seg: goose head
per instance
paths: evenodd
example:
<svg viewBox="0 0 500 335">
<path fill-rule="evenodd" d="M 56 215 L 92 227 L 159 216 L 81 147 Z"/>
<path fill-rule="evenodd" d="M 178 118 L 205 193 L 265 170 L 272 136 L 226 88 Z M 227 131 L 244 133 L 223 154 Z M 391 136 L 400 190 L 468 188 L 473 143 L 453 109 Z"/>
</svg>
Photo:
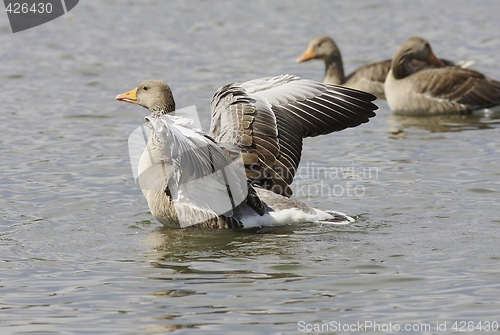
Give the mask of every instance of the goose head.
<svg viewBox="0 0 500 335">
<path fill-rule="evenodd" d="M 296 61 L 298 63 L 310 60 L 311 59 L 321 59 L 326 61 L 331 58 L 341 59 L 340 51 L 335 43 L 332 38 L 326 36 L 323 36 L 312 39 L 306 50 L 302 54 Z"/>
<path fill-rule="evenodd" d="M 134 89 L 116 96 L 116 100 L 139 105 L 148 109 L 151 113 L 155 113 L 159 112 L 163 114 L 171 113 L 175 111 L 175 102 L 169 85 L 159 80 L 149 80 L 143 82 Z"/>
<path fill-rule="evenodd" d="M 424 62 L 439 67 L 443 67 L 444 63 L 439 59 L 438 59 L 433 52 L 429 42 L 421 37 L 415 36 L 406 40 L 397 50 L 392 60 L 391 67 L 393 74 L 396 79 L 404 78 L 414 72 L 414 67 L 410 64 L 414 60 Z"/>
</svg>

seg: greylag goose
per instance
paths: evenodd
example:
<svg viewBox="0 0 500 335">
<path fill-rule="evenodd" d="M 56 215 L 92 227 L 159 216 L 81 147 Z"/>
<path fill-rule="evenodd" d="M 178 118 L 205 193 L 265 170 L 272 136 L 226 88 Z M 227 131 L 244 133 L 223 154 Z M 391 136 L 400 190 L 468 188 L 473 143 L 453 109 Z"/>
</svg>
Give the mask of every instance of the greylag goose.
<svg viewBox="0 0 500 335">
<path fill-rule="evenodd" d="M 211 106 L 212 117 L 209 135 L 193 127 L 192 121 L 175 115 L 175 103 L 169 85 L 157 80 L 144 81 L 135 89 L 117 96 L 116 100 L 140 105 L 151 111 L 143 123 L 152 130 L 139 162 L 138 181 L 153 216 L 163 225 L 176 227 L 235 228 L 269 225 L 290 221 L 312 221 L 338 223 L 347 223 L 353 221 L 350 217 L 338 212 L 317 210 L 289 197 L 291 193 L 290 185 L 300 160 L 303 138 L 325 134 L 368 122 L 377 108 L 372 102 L 375 97 L 367 93 L 341 87 L 334 87 L 288 75 L 223 85 L 212 97 Z"/>
<path fill-rule="evenodd" d="M 386 99 L 389 106 L 394 113 L 413 115 L 460 114 L 469 113 L 474 110 L 500 105 L 500 82 L 487 77 L 478 71 L 457 67 L 442 67 L 445 65 L 434 54 L 428 41 L 420 37 L 411 37 L 403 43 L 395 53 L 391 63 L 391 69 L 388 74 L 385 84 Z M 422 61 L 436 66 L 438 68 L 428 68 L 415 72 L 411 65 L 412 60 Z"/>
<path fill-rule="evenodd" d="M 322 36 L 312 39 L 307 48 L 296 61 L 298 63 L 314 59 L 322 59 L 325 63 L 325 75 L 322 83 L 337 85 L 341 85 L 371 93 L 381 99 L 385 99 L 384 83 L 391 66 L 391 59 L 384 60 L 364 65 L 356 69 L 347 76 L 344 76 L 344 68 L 341 54 L 339 49 L 333 39 L 327 36 Z M 414 60 L 411 64 L 413 72 L 426 68 L 435 66 L 427 63 Z M 455 66 L 468 67 L 474 63 L 470 61 L 456 64 L 450 60 L 441 59 L 446 66 Z"/>
<path fill-rule="evenodd" d="M 327 36 L 321 36 L 311 40 L 307 48 L 296 61 L 298 63 L 314 59 L 322 59 L 325 63 L 325 74 L 323 79 L 323 83 L 334 85 L 341 85 L 361 90 L 373 94 L 379 98 L 384 98 L 384 89 L 383 84 L 391 62 L 384 61 L 368 64 L 357 69 L 346 77 L 344 74 L 344 68 L 341 53 L 333 39 Z"/>
</svg>

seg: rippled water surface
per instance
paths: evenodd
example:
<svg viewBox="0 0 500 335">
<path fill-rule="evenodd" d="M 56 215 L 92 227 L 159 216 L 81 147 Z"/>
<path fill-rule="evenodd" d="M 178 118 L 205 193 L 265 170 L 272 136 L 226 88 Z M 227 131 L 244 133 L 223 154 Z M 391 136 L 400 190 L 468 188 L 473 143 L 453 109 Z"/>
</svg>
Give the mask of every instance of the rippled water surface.
<svg viewBox="0 0 500 335">
<path fill-rule="evenodd" d="M 0 82 L 2 101 L 0 117 L 0 329 L 2 334 L 157 334 L 166 332 L 216 334 L 232 333 L 293 334 L 327 325 L 320 330 L 336 331 L 338 323 L 349 325 L 369 321 L 383 325 L 410 325 L 414 334 L 451 332 L 455 322 L 500 322 L 500 247 L 498 241 L 500 225 L 500 113 L 491 110 L 468 116 L 423 118 L 394 116 L 384 100 L 378 102 L 378 116 L 362 126 L 326 136 L 306 140 L 301 169 L 294 186 L 296 197 L 316 207 L 346 212 L 358 220 L 349 226 L 293 225 L 266 230 L 232 231 L 164 230 L 153 218 L 130 170 L 126 138 L 141 122 L 146 110 L 114 101 L 114 97 L 146 79 L 158 78 L 171 84 L 179 108 L 195 104 L 207 128 L 210 96 L 222 84 L 284 73 L 321 80 L 324 66 L 319 62 L 294 63 L 313 36 L 332 35 L 342 50 L 347 72 L 364 63 L 391 57 L 399 44 L 409 36 L 420 34 L 430 40 L 437 56 L 457 60 L 475 60 L 474 68 L 500 80 L 499 1 L 384 1 L 342 2 L 324 1 L 250 2 L 81 0 L 70 15 L 24 32 L 11 34 L 6 14 L 0 16 Z M 343 333 L 358 333 L 357 326 Z"/>
</svg>

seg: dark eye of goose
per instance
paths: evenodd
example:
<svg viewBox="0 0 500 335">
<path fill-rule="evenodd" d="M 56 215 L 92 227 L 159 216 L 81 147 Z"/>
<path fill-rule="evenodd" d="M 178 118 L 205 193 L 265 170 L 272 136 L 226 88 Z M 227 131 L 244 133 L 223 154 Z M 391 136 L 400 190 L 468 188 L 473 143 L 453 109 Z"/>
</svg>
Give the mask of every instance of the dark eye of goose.
<svg viewBox="0 0 500 335">
<path fill-rule="evenodd" d="M 148 86 L 144 85 L 143 88 L 143 90 L 147 91 L 148 90 Z"/>
</svg>

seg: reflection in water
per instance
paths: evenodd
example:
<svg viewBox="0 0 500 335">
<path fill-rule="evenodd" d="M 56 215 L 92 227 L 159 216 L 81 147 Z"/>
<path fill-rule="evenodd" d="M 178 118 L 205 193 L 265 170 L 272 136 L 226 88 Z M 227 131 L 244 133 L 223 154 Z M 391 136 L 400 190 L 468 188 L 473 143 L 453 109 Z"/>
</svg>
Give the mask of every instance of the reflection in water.
<svg viewBox="0 0 500 335">
<path fill-rule="evenodd" d="M 389 125 L 395 128 L 391 132 L 394 137 L 404 137 L 404 128 L 418 128 L 427 130 L 431 132 L 454 132 L 468 130 L 491 129 L 494 124 L 500 124 L 500 108 L 495 109 L 487 109 L 475 112 L 470 115 L 447 115 L 425 116 L 410 116 L 393 114 L 389 115 L 388 120 Z"/>
<path fill-rule="evenodd" d="M 291 251 L 286 247 L 290 247 L 290 243 L 303 242 L 302 235 L 307 234 L 317 234 L 340 233 L 352 230 L 352 228 L 328 225 L 312 224 L 289 225 L 240 230 L 215 230 L 193 229 L 175 229 L 161 228 L 153 232 L 143 241 L 150 250 L 154 250 L 156 260 L 160 262 L 182 262 L 191 261 L 206 257 L 217 258 L 233 257 L 244 258 L 254 258 L 256 254 L 262 255 L 283 256 L 290 257 L 299 250 Z M 163 267 L 160 263 L 154 266 Z"/>
<path fill-rule="evenodd" d="M 213 276 L 224 278 L 230 276 L 234 278 L 286 278 L 298 276 L 310 276 L 309 267 L 312 263 L 328 261 L 332 261 L 337 265 L 334 255 L 344 254 L 344 259 L 351 250 L 357 256 L 359 252 L 357 245 L 360 235 L 366 235 L 367 226 L 363 224 L 354 224 L 346 226 L 312 224 L 291 225 L 276 227 L 272 231 L 267 226 L 265 232 L 257 229 L 234 231 L 230 230 L 168 229 L 162 228 L 152 232 L 143 241 L 149 249 L 147 256 L 152 266 L 168 276 L 179 276 L 185 279 L 191 276 Z M 278 258 L 280 266 L 275 266 Z"/>
<path fill-rule="evenodd" d="M 344 305 L 362 306 L 371 309 L 379 308 L 377 299 L 368 301 L 362 295 L 367 293 L 384 295 L 397 288 L 409 287 L 423 280 L 420 276 L 401 274 L 385 264 L 385 260 L 375 259 L 367 251 L 370 247 L 368 230 L 373 229 L 364 224 L 343 226 L 309 225 L 280 227 L 270 232 L 219 230 L 215 231 L 191 229 L 178 230 L 157 229 L 144 242 L 153 250 L 147 255 L 152 265 L 148 274 L 147 285 L 152 291 L 148 297 L 158 310 L 151 318 L 144 332 L 149 333 L 159 333 L 185 329 L 195 329 L 209 331 L 215 326 L 225 325 L 226 329 L 251 329 L 251 333 L 265 333 L 265 327 L 275 326 L 277 319 L 283 329 L 296 329 L 298 319 L 312 315 L 316 318 L 323 319 L 331 318 L 333 314 L 342 311 Z M 358 243 L 361 236 L 365 237 L 365 243 Z M 397 262 L 404 262 L 404 257 L 397 257 Z M 307 314 L 298 316 L 297 312 Z M 379 231 L 375 226 L 373 232 Z"/>
</svg>

